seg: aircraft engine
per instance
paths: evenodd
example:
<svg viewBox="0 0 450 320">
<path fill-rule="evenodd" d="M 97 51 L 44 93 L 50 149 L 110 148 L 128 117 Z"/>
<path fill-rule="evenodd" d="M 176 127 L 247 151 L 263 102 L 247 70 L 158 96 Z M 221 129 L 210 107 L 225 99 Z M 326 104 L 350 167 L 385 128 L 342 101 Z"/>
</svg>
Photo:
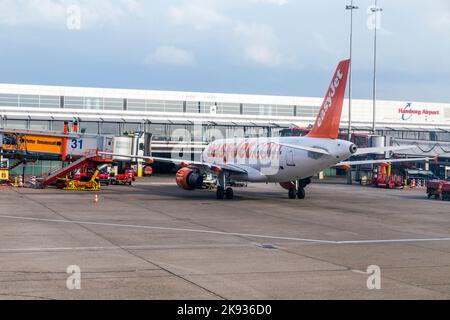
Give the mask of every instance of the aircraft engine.
<svg viewBox="0 0 450 320">
<path fill-rule="evenodd" d="M 281 187 L 282 187 L 287 190 L 294 189 L 296 188 L 296 184 L 293 182 L 286 182 L 284 183 L 280 183 Z"/>
<path fill-rule="evenodd" d="M 203 176 L 197 171 L 190 168 L 182 168 L 177 172 L 176 177 L 176 181 L 178 186 L 183 189 L 186 190 L 190 191 L 201 188 L 203 183 Z"/>
</svg>

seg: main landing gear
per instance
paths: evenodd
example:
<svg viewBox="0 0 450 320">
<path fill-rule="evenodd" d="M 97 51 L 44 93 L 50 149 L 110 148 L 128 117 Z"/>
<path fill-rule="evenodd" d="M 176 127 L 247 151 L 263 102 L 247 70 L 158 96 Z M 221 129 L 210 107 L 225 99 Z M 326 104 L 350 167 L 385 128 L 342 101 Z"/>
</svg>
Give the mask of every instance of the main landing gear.
<svg viewBox="0 0 450 320">
<path fill-rule="evenodd" d="M 216 195 L 218 200 L 225 200 L 223 199 L 232 200 L 234 197 L 234 191 L 231 187 L 225 188 L 221 186 L 218 186 L 217 189 Z"/>
<path fill-rule="evenodd" d="M 295 187 L 289 189 L 289 194 L 288 192 L 289 199 L 294 199 L 298 198 L 298 199 L 302 200 L 306 198 L 306 193 L 305 188 L 311 183 L 311 179 L 302 179 L 304 180 L 299 180 L 295 182 Z"/>
<path fill-rule="evenodd" d="M 217 187 L 216 196 L 218 200 L 225 200 L 223 199 L 232 200 L 234 197 L 234 191 L 231 187 L 227 187 L 227 178 L 225 174 L 221 173 L 218 178 L 218 183 Z"/>
</svg>

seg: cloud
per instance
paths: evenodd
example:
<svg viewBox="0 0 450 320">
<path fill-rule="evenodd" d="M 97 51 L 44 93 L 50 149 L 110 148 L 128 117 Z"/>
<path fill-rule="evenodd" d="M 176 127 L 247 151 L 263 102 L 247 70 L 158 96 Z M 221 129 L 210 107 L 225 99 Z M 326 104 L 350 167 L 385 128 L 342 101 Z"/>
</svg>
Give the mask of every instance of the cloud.
<svg viewBox="0 0 450 320">
<path fill-rule="evenodd" d="M 191 3 L 187 3 L 177 6 L 169 6 L 169 18 L 174 24 L 179 25 L 189 25 L 193 26 L 196 30 L 207 30 L 214 26 L 220 24 L 227 23 L 229 19 L 224 15 L 210 7 Z"/>
<path fill-rule="evenodd" d="M 256 3 L 273 4 L 281 6 L 288 4 L 290 2 L 287 0 L 254 0 L 252 1 Z"/>
<path fill-rule="evenodd" d="M 160 46 L 146 59 L 146 63 L 151 65 L 158 64 L 163 64 L 183 66 L 193 65 L 195 61 L 193 53 L 189 51 L 177 48 L 173 46 Z"/>
<path fill-rule="evenodd" d="M 266 66 L 273 66 L 281 64 L 283 60 L 278 47 L 279 41 L 272 28 L 266 24 L 250 23 L 240 19 L 233 18 L 224 14 L 225 9 L 236 8 L 239 4 L 232 2 L 228 2 L 226 6 L 219 9 L 216 1 L 204 2 L 198 1 L 186 2 L 176 6 L 174 5 L 169 7 L 169 19 L 173 24 L 181 26 L 190 26 L 197 30 L 213 32 L 218 28 L 222 28 L 231 38 L 228 46 L 238 47 L 241 54 L 244 53 L 246 60 L 255 63 Z M 262 1 L 268 3 L 285 4 L 286 0 L 264 0 Z M 255 0 L 250 1 L 255 3 Z"/>
<path fill-rule="evenodd" d="M 278 47 L 279 41 L 271 27 L 267 25 L 263 24 L 236 22 L 234 32 L 237 37 L 241 41 L 246 57 L 253 62 L 267 66 L 275 66 L 283 63 L 283 59 Z"/>
<path fill-rule="evenodd" d="M 72 13 L 67 10 L 71 7 L 78 7 L 79 10 L 82 29 L 87 29 L 94 26 L 117 25 L 122 21 L 132 15 L 139 15 L 142 11 L 141 3 L 137 0 L 121 0 L 117 1 L 99 0 L 80 0 L 76 1 L 68 0 L 0 0 L 0 24 L 14 26 L 46 26 L 66 28 L 67 21 Z"/>
<path fill-rule="evenodd" d="M 20 0 L 0 0 L 0 24 L 10 25 L 33 24 L 38 22 L 53 23 L 60 21 L 64 21 L 66 12 L 66 6 L 61 1 L 41 0 L 43 1 L 33 0 L 28 1 Z"/>
<path fill-rule="evenodd" d="M 266 47 L 262 45 L 249 45 L 245 47 L 245 52 L 246 56 L 254 62 L 268 66 L 275 66 L 281 64 L 282 60 L 280 55 L 276 52 L 270 48 Z"/>
</svg>

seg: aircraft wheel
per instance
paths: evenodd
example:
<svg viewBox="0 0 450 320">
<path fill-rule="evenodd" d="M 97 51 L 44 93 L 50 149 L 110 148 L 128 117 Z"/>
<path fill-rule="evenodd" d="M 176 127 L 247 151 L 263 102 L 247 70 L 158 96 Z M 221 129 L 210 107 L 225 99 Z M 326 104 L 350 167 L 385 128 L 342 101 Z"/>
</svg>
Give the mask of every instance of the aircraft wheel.
<svg viewBox="0 0 450 320">
<path fill-rule="evenodd" d="M 218 200 L 223 200 L 225 197 L 225 192 L 223 187 L 220 186 L 218 187 L 217 188 L 216 196 Z"/>
<path fill-rule="evenodd" d="M 231 200 L 234 198 L 234 192 L 232 188 L 228 188 L 225 193 L 226 199 Z"/>
<path fill-rule="evenodd" d="M 292 188 L 292 189 L 289 190 L 289 199 L 296 199 L 296 190 Z"/>
<path fill-rule="evenodd" d="M 306 193 L 304 188 L 300 188 L 297 192 L 297 195 L 298 199 L 302 200 L 306 198 Z"/>
</svg>

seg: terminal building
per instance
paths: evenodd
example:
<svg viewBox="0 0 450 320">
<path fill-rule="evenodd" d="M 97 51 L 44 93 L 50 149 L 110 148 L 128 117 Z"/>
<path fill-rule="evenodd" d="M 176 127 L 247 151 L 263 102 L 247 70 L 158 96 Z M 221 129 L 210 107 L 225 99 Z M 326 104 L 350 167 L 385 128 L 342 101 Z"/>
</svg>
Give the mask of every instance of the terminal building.
<svg viewBox="0 0 450 320">
<path fill-rule="evenodd" d="M 64 122 L 77 122 L 81 133 L 100 135 L 122 136 L 132 132 L 141 132 L 151 136 L 151 149 L 153 154 L 169 155 L 173 146 L 181 141 L 189 143 L 189 149 L 193 156 L 200 154 L 205 145 L 216 139 L 224 137 L 259 137 L 282 136 L 294 134 L 293 127 L 309 128 L 313 125 L 324 98 L 228 94 L 161 91 L 112 89 L 47 86 L 4 84 L 0 84 L 0 128 L 63 132 Z M 407 101 L 378 101 L 376 107 L 376 135 L 389 137 L 389 144 L 414 144 L 420 147 L 413 152 L 440 158 L 435 163 L 441 167 L 450 166 L 450 118 L 450 104 Z M 352 129 L 355 137 L 368 137 L 375 134 L 372 130 L 373 117 L 371 100 L 353 100 L 352 119 Z M 344 108 L 341 125 L 343 133 L 348 131 L 348 108 Z M 52 166 L 52 163 L 40 164 L 34 167 L 41 171 L 47 168 L 37 168 L 37 166 Z M 365 144 L 362 139 L 358 144 Z"/>
</svg>

